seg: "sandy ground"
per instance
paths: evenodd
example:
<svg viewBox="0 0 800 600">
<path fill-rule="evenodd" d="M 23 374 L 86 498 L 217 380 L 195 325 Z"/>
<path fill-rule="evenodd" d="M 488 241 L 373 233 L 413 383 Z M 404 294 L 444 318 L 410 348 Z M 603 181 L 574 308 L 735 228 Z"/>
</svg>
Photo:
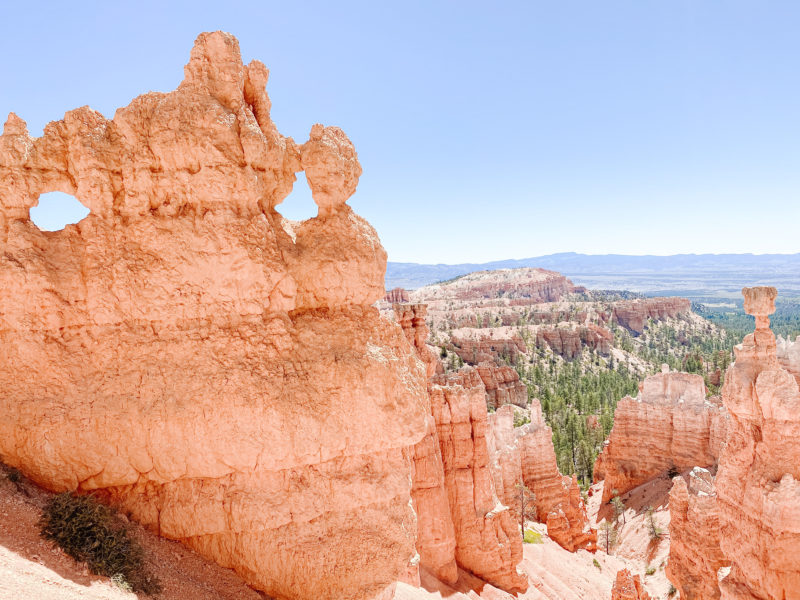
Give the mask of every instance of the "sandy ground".
<svg viewBox="0 0 800 600">
<path fill-rule="evenodd" d="M 133 600 L 148 597 L 123 591 L 107 578 L 91 575 L 84 565 L 77 563 L 50 542 L 40 537 L 37 522 L 49 494 L 29 482 L 13 483 L 7 478 L 5 468 L 0 465 L 0 600 L 63 600 L 84 599 Z M 241 579 L 232 572 L 207 561 L 178 543 L 159 538 L 137 524 L 131 524 L 131 531 L 144 548 L 150 570 L 159 578 L 165 591 L 157 597 L 162 600 L 262 600 L 267 597 L 246 586 Z"/>
</svg>

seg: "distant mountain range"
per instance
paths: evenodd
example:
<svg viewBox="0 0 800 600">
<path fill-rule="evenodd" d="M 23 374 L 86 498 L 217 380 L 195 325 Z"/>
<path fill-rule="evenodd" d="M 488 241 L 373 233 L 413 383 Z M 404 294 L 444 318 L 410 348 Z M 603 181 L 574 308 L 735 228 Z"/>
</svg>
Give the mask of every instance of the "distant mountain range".
<svg viewBox="0 0 800 600">
<path fill-rule="evenodd" d="M 757 285 L 774 285 L 782 296 L 800 296 L 800 254 L 683 254 L 667 256 L 643 255 L 590 255 L 575 253 L 559 253 L 544 256 L 482 263 L 469 263 L 450 265 L 388 262 L 386 278 L 386 289 L 397 287 L 413 289 L 429 284 L 450 279 L 475 271 L 527 267 L 537 267 L 557 271 L 569 277 L 575 283 L 593 289 L 622 289 L 654 295 L 679 295 L 695 299 L 721 299 L 739 298 L 741 287 Z"/>
</svg>

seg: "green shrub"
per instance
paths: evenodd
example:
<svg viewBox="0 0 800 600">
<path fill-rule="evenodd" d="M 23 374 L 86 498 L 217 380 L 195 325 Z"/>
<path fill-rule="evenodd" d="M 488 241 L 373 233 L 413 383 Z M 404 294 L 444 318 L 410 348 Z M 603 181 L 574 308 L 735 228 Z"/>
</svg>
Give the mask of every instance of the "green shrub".
<svg viewBox="0 0 800 600">
<path fill-rule="evenodd" d="M 668 593 L 669 598 L 670 597 L 674 596 L 677 592 L 676 588 L 672 585 L 670 585 Z"/>
<path fill-rule="evenodd" d="M 534 531 L 530 529 L 526 529 L 524 533 L 523 539 L 524 543 L 529 543 L 538 544 L 542 543 L 542 537 L 541 533 Z"/>
<path fill-rule="evenodd" d="M 593 564 L 598 570 L 602 570 L 601 566 L 597 559 L 595 557 L 593 560 Z"/>
<path fill-rule="evenodd" d="M 645 572 L 646 575 L 649 576 L 653 575 L 655 573 L 656 569 L 655 567 L 648 566 Z"/>
<path fill-rule="evenodd" d="M 151 595 L 160 593 L 162 588 L 157 578 L 147 572 L 144 562 L 144 554 L 140 545 L 132 538 L 113 510 L 90 497 L 78 496 L 65 492 L 51 498 L 45 507 L 40 522 L 41 536 L 54 542 L 75 560 L 86 563 L 93 573 L 112 578 L 116 584 L 124 588 L 124 583 L 134 591 Z"/>
</svg>

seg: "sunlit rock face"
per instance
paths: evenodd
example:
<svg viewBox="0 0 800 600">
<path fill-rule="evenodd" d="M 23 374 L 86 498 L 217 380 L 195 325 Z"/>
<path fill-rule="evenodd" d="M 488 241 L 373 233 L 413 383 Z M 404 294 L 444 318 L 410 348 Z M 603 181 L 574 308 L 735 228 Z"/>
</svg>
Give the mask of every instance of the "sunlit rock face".
<svg viewBox="0 0 800 600">
<path fill-rule="evenodd" d="M 691 302 L 684 298 L 673 297 L 671 298 L 651 298 L 621 301 L 614 304 L 613 314 L 618 323 L 637 335 L 642 333 L 648 318 L 658 321 L 676 317 L 691 310 Z"/>
<path fill-rule="evenodd" d="M 425 343 L 429 332 L 425 319 L 427 312 L 426 304 L 393 304 L 394 316 L 423 363 L 429 376 L 428 387 L 430 410 L 425 438 L 411 449 L 414 467 L 412 496 L 419 523 L 417 546 L 421 566 L 444 582 L 453 583 L 458 579 L 458 568 L 464 569 L 499 588 L 512 592 L 523 591 L 528 587 L 527 578 L 516 568 L 522 559 L 522 537 L 512 511 L 498 499 L 491 471 L 492 439 L 487 439 L 488 419 L 486 404 L 486 389 L 478 372 L 467 366 L 457 373 L 448 375 L 438 373 L 438 357 Z"/>
<path fill-rule="evenodd" d="M 705 386 L 701 375 L 665 371 L 645 379 L 636 398 L 625 397 L 617 404 L 613 429 L 594 467 L 594 482 L 604 481 L 603 502 L 609 501 L 616 491 L 621 495 L 671 470 L 682 471 L 696 466 L 711 467 L 716 464 L 727 421 L 724 410 L 715 399 L 707 400 Z"/>
<path fill-rule="evenodd" d="M 718 473 L 712 489 L 693 493 L 690 484 L 688 493 L 677 483 L 673 493 L 680 526 L 671 535 L 678 562 L 688 547 L 694 555 L 693 562 L 703 568 L 687 573 L 671 567 L 667 574 L 676 585 L 689 590 L 688 598 L 721 598 L 725 600 L 784 600 L 800 598 L 800 441 L 800 395 L 797 380 L 800 373 L 793 371 L 791 343 L 778 351 L 775 336 L 769 328 L 769 315 L 774 312 L 775 289 L 766 287 L 744 288 L 745 310 L 756 318 L 756 330 L 735 348 L 736 361 L 727 371 L 721 396 L 730 416 L 725 446 L 720 457 Z M 712 532 L 701 544 L 694 539 Z M 695 527 L 685 527 L 682 520 L 697 523 Z M 687 580 L 697 591 L 687 587 Z"/>
<path fill-rule="evenodd" d="M 429 404 L 425 370 L 398 327 L 381 318 L 371 304 L 382 297 L 386 255 L 373 228 L 346 205 L 362 173 L 354 147 L 341 130 L 316 124 L 302 147 L 279 133 L 270 119 L 266 68 L 258 60 L 243 66 L 235 37 L 219 32 L 199 35 L 177 91 L 141 95 L 109 120 L 85 106 L 48 125 L 41 138 L 29 138 L 24 122 L 12 113 L 0 138 L 0 452 L 4 460 L 51 490 L 98 491 L 167 538 L 178 539 L 221 564 L 232 567 L 253 586 L 281 599 L 368 598 L 388 594 L 415 554 L 416 519 L 410 505 L 412 464 L 407 450 L 425 437 Z M 70 192 L 92 211 L 86 219 L 59 232 L 43 233 L 28 219 L 40 193 Z M 305 170 L 320 215 L 297 225 L 286 222 L 274 209 L 291 191 L 297 171 Z"/>
<path fill-rule="evenodd" d="M 697 467 L 688 474 L 688 482 L 682 477 L 675 477 L 669 500 L 670 522 L 669 528 L 670 538 L 669 560 L 666 569 L 667 576 L 680 593 L 680 597 L 689 600 L 713 600 L 720 597 L 717 576 L 718 571 L 726 566 L 727 562 L 720 548 L 720 535 L 714 478 L 708 470 Z"/>
<path fill-rule="evenodd" d="M 650 596 L 644 589 L 639 575 L 632 575 L 628 569 L 621 569 L 617 574 L 612 590 L 611 600 L 651 600 Z"/>
<path fill-rule="evenodd" d="M 552 431 L 544 422 L 539 401 L 533 398 L 530 411 L 531 423 L 515 428 L 513 406 L 505 405 L 489 416 L 490 448 L 492 471 L 498 496 L 515 514 L 517 520 L 520 516 L 520 485 L 526 486 L 535 496 L 535 509 L 537 520 L 547 524 L 549 536 L 565 549 L 572 551 L 580 549 L 596 550 L 596 530 L 591 528 L 577 481 L 574 477 L 562 476 L 558 469 L 552 439 Z"/>
<path fill-rule="evenodd" d="M 723 400 L 731 416 L 731 423 L 716 482 L 720 526 L 720 547 L 732 569 L 720 583 L 721 597 L 726 600 L 753 599 L 781 600 L 800 597 L 800 394 L 795 373 L 782 367 L 777 357 L 775 336 L 769 328 L 769 315 L 774 312 L 775 288 L 744 288 L 745 310 L 756 318 L 756 329 L 735 349 L 736 361 L 728 371 L 722 392 Z"/>
</svg>

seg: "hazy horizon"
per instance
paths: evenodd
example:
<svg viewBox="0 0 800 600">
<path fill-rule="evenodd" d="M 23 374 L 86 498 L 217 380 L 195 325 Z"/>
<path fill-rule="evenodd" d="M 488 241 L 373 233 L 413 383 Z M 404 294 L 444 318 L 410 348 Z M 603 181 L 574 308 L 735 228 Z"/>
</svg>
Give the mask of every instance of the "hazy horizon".
<svg viewBox="0 0 800 600">
<path fill-rule="evenodd" d="M 272 116 L 279 130 L 302 144 L 315 121 L 342 127 L 356 146 L 365 173 L 350 204 L 376 228 L 392 262 L 477 263 L 566 252 L 637 255 L 798 253 L 796 229 L 800 210 L 800 86 L 793 58 L 800 53 L 800 39 L 795 32 L 800 6 L 792 2 L 704 4 L 684 0 L 673 3 L 614 1 L 600 5 L 589 0 L 567 5 L 512 2 L 488 9 L 483 2 L 410 2 L 396 6 L 361 2 L 264 5 L 237 10 L 235 4 L 142 2 L 138 9 L 100 2 L 58 6 L 35 2 L 7 7 L 0 42 L 6 60 L 0 66 L 0 118 L 12 111 L 27 121 L 33 136 L 68 110 L 88 104 L 108 117 L 142 92 L 172 90 L 180 83 L 194 38 L 202 31 L 223 29 L 239 37 L 243 60 L 262 60 L 271 72 L 267 89 L 273 103 Z M 288 218 L 309 217 L 315 211 L 301 174 L 296 189 L 279 209 Z"/>
</svg>

